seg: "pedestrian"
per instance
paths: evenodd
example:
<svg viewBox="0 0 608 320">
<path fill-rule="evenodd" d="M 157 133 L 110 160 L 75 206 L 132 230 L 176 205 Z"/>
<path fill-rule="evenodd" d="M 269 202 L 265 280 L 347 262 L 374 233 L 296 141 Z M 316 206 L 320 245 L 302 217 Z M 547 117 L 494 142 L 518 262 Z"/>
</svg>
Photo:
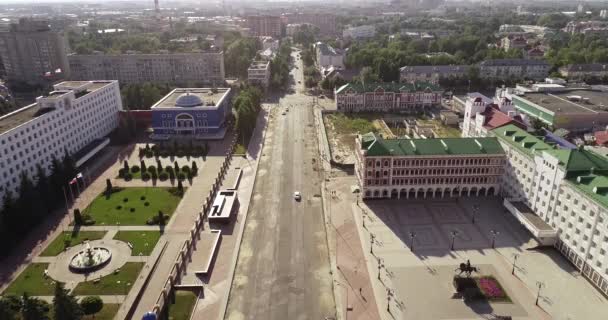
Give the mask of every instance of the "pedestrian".
<svg viewBox="0 0 608 320">
<path fill-rule="evenodd" d="M 360 286 L 359 291 L 359 292 L 362 297 L 362 289 Z"/>
</svg>

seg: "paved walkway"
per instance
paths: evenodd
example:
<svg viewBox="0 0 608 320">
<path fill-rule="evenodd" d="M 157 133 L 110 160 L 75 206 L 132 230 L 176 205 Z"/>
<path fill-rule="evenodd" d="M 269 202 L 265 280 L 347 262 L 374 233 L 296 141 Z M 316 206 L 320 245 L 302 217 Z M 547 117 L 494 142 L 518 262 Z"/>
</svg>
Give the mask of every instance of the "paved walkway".
<svg viewBox="0 0 608 320">
<path fill-rule="evenodd" d="M 325 185 L 323 192 L 325 208 L 328 213 L 328 231 L 330 235 L 330 255 L 335 256 L 336 274 L 334 274 L 335 288 L 337 295 L 339 318 L 348 319 L 363 319 L 370 320 L 381 319 L 367 268 L 366 257 L 363 251 L 362 244 L 353 215 L 358 212 L 352 210 L 351 205 L 356 202 L 356 195 L 350 191 L 350 186 L 357 182 L 355 177 L 346 177 L 332 178 Z"/>
</svg>

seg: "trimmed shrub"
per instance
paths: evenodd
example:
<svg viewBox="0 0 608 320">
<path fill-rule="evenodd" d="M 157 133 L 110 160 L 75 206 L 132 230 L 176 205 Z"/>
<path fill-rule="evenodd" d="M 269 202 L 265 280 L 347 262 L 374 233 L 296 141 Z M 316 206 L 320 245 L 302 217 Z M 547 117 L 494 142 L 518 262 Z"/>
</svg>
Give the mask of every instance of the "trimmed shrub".
<svg viewBox="0 0 608 320">
<path fill-rule="evenodd" d="M 149 166 L 147 169 L 147 173 L 148 171 L 151 175 L 153 172 L 156 173 L 156 167 L 154 166 Z"/>
<path fill-rule="evenodd" d="M 158 176 L 156 171 L 153 171 L 149 174 L 151 174 L 151 178 L 154 180 L 155 180 L 159 177 Z"/>
<path fill-rule="evenodd" d="M 91 315 L 97 313 L 102 309 L 104 304 L 103 303 L 102 299 L 98 296 L 88 296 L 84 298 L 80 301 L 80 305 L 85 315 Z"/>
<path fill-rule="evenodd" d="M 146 206 L 149 206 L 150 203 L 149 202 L 145 202 L 144 205 L 144 206 L 148 207 Z"/>
<path fill-rule="evenodd" d="M 140 171 L 140 167 L 136 165 L 133 165 L 131 168 L 131 173 L 138 173 Z"/>
<path fill-rule="evenodd" d="M 135 208 L 130 208 L 130 212 L 135 212 Z"/>
<path fill-rule="evenodd" d="M 117 210 L 121 210 L 122 208 L 122 206 L 121 205 L 117 205 L 116 208 Z"/>
<path fill-rule="evenodd" d="M 190 171 L 190 167 L 189 167 L 186 165 L 181 168 L 182 172 L 187 173 L 191 172 Z"/>
<path fill-rule="evenodd" d="M 151 178 L 150 173 L 146 172 L 143 172 L 141 176 L 142 180 L 146 181 L 150 179 Z"/>
<path fill-rule="evenodd" d="M 126 173 L 125 175 L 124 173 L 123 179 L 126 181 L 130 181 L 132 178 L 132 174 L 128 173 Z"/>
<path fill-rule="evenodd" d="M 169 177 L 169 176 L 166 172 L 162 172 L 159 176 L 159 179 L 162 181 L 166 181 Z"/>
<path fill-rule="evenodd" d="M 119 168 L 118 175 L 120 178 L 124 178 L 125 177 L 125 173 L 127 173 L 124 168 L 121 168 L 120 170 Z"/>
<path fill-rule="evenodd" d="M 143 194 L 140 198 L 140 200 L 143 200 L 141 201 L 146 200 L 146 198 Z"/>
<path fill-rule="evenodd" d="M 127 203 L 125 202 L 128 202 L 128 198 L 124 198 L 123 201 L 123 202 Z"/>
<path fill-rule="evenodd" d="M 177 176 L 178 180 L 180 180 L 180 181 L 185 179 L 187 177 L 184 175 L 185 174 L 180 172 Z"/>
</svg>

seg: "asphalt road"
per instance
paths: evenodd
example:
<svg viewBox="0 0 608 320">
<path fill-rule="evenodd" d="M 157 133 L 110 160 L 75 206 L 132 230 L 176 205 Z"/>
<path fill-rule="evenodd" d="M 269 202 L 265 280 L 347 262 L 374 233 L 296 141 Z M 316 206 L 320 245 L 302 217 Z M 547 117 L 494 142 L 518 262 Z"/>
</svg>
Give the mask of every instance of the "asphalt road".
<svg viewBox="0 0 608 320">
<path fill-rule="evenodd" d="M 320 164 L 310 96 L 301 95 L 302 69 L 301 61 L 295 59 L 298 69 L 292 69 L 296 92 L 282 98 L 273 106 L 266 136 L 244 233 L 225 319 L 234 320 L 249 319 L 278 320 L 323 319 L 336 316 L 324 222 L 322 214 Z M 294 201 L 293 191 L 301 191 L 302 201 Z"/>
</svg>

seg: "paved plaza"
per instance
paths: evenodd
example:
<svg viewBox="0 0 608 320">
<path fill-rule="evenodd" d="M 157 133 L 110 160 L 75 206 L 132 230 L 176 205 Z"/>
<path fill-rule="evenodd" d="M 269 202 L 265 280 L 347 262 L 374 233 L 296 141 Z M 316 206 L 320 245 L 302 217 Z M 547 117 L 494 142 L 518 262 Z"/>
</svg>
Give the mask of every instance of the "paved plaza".
<svg viewBox="0 0 608 320">
<path fill-rule="evenodd" d="M 416 201 L 400 200 L 383 200 L 360 202 L 360 206 L 351 201 L 351 209 L 354 214 L 366 256 L 367 267 L 382 317 L 386 319 L 490 319 L 495 315 L 511 316 L 515 319 L 603 319 L 608 317 L 608 301 L 552 248 L 538 249 L 538 244 L 518 222 L 506 213 L 499 198 L 432 199 Z M 478 275 L 491 275 L 498 279 L 513 303 L 499 302 L 466 304 L 459 298 L 455 298 L 452 278 L 459 264 L 468 260 L 479 269 Z M 538 307 L 535 304 L 537 293 L 537 283 L 542 283 Z M 513 262 L 516 255 L 515 272 L 512 276 Z M 490 246 L 495 239 L 495 250 Z M 454 238 L 454 251 L 450 250 Z M 494 239 L 492 230 L 498 235 Z M 344 196 L 338 193 L 337 198 Z"/>
</svg>

